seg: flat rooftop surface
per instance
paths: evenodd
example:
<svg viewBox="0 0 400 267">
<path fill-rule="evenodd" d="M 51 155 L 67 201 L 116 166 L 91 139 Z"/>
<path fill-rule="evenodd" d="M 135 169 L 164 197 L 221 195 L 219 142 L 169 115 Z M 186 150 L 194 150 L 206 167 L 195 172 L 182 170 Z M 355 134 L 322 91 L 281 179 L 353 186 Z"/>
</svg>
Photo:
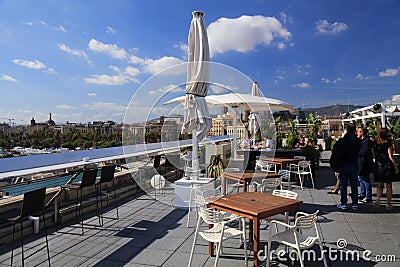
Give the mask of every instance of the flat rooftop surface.
<svg viewBox="0 0 400 267">
<path fill-rule="evenodd" d="M 194 235 L 196 220 L 194 211 L 191 215 L 190 227 L 186 227 L 188 210 L 176 209 L 172 205 L 174 194 L 173 188 L 167 188 L 163 196 L 157 195 L 163 201 L 156 201 L 149 195 L 136 196 L 120 202 L 119 212 L 120 220 L 104 219 L 104 226 L 99 226 L 97 217 L 93 214 L 87 216 L 84 236 L 80 235 L 81 231 L 80 224 L 71 224 L 48 228 L 48 234 L 52 266 L 167 266 L 176 267 L 187 266 Z M 377 266 L 388 267 L 400 266 L 400 182 L 394 183 L 393 211 L 385 212 L 385 197 L 380 208 L 375 208 L 373 203 L 359 204 L 359 211 L 342 211 L 335 208 L 341 196 L 326 194 L 334 187 L 335 179 L 332 172 L 326 164 L 321 164 L 315 176 L 316 189 L 305 188 L 301 191 L 299 186 L 294 186 L 293 190 L 299 193 L 298 199 L 302 200 L 301 210 L 307 212 L 320 210 L 318 224 L 321 230 L 324 246 L 332 254 L 327 256 L 329 266 Z M 223 243 L 223 255 L 220 259 L 219 266 L 244 266 L 242 246 L 238 237 Z M 213 266 L 215 258 L 209 257 L 207 243 L 199 237 L 192 266 Z M 47 251 L 44 249 L 24 262 L 26 266 L 47 266 Z M 25 252 L 28 256 L 31 248 L 36 248 L 44 244 L 44 239 L 40 234 L 25 238 Z M 11 246 L 0 249 L 0 266 L 10 265 Z M 21 254 L 20 242 L 17 241 L 14 258 L 15 266 L 21 266 Z M 292 266 L 290 260 L 278 260 L 275 256 L 271 266 Z M 268 239 L 268 230 L 265 223 L 261 223 L 261 241 L 266 243 Z M 323 266 L 322 260 L 306 261 L 305 266 Z M 116 215 L 115 210 L 111 209 L 105 215 L 111 217 Z M 361 258 L 353 257 L 347 251 L 358 252 Z M 249 258 L 249 266 L 251 266 L 254 255 L 251 251 Z M 375 197 L 376 184 L 374 184 L 373 192 Z M 367 259 L 362 260 L 362 252 Z M 294 266 L 300 266 L 296 260 Z M 206 229 L 207 225 L 203 224 L 202 228 Z"/>
</svg>

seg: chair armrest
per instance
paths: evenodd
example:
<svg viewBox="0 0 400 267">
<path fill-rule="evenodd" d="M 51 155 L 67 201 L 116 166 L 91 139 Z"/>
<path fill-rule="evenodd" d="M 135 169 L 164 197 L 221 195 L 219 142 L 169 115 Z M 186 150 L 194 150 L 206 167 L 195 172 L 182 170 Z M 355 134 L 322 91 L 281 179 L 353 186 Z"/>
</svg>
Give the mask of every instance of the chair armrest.
<svg viewBox="0 0 400 267">
<path fill-rule="evenodd" d="M 287 228 L 288 228 L 290 229 L 295 227 L 293 226 L 292 226 L 283 222 L 275 220 L 271 220 L 273 221 L 270 221 L 270 229 L 272 229 L 272 225 L 274 224 L 281 225 Z"/>
<path fill-rule="evenodd" d="M 234 221 L 244 219 L 244 217 L 237 215 L 232 216 L 230 219 L 227 220 L 225 220 L 221 223 L 226 224 L 227 224 Z"/>
</svg>

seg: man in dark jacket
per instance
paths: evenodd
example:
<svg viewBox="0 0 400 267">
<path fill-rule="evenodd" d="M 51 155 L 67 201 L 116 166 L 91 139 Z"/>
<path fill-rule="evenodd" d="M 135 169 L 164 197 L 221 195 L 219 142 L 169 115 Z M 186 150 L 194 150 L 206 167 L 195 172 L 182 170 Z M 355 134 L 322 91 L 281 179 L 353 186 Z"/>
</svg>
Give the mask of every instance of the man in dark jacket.
<svg viewBox="0 0 400 267">
<path fill-rule="evenodd" d="M 342 156 L 343 168 L 341 172 L 339 173 L 340 183 L 341 203 L 336 206 L 340 209 L 345 210 L 347 209 L 347 189 L 348 183 L 350 183 L 351 191 L 352 206 L 353 210 L 357 210 L 358 206 L 358 190 L 357 186 L 358 168 L 358 156 L 360 148 L 360 139 L 357 138 L 356 133 L 356 129 L 354 124 L 348 124 L 346 133 L 343 137 L 342 144 L 340 147 L 340 153 Z"/>
<path fill-rule="evenodd" d="M 372 190 L 370 181 L 369 176 L 372 172 L 373 161 L 372 148 L 372 143 L 371 139 L 367 135 L 367 129 L 364 127 L 358 127 L 357 132 L 357 136 L 361 141 L 360 150 L 358 156 L 358 178 L 360 185 L 360 193 L 358 197 L 362 203 L 372 202 Z"/>
</svg>

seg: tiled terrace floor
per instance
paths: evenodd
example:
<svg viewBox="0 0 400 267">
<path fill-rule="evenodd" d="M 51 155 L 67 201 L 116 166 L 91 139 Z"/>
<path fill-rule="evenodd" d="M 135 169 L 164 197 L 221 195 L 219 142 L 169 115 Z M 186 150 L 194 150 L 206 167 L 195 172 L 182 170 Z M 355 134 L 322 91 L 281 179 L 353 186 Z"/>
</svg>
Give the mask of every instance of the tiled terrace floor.
<svg viewBox="0 0 400 267">
<path fill-rule="evenodd" d="M 120 207 L 120 220 L 105 219 L 104 227 L 99 227 L 97 217 L 88 218 L 85 222 L 93 226 L 86 226 L 84 236 L 80 235 L 80 225 L 65 225 L 57 229 L 53 228 L 49 229 L 49 242 L 52 266 L 167 266 L 176 267 L 187 266 L 195 228 L 195 216 L 191 217 L 191 227 L 186 228 L 187 214 L 185 210 L 175 209 L 172 205 L 174 189 L 170 189 L 162 201 L 155 201 L 146 195 L 126 200 Z M 389 213 L 385 211 L 383 207 L 379 209 L 374 208 L 373 204 L 362 204 L 356 213 L 351 210 L 343 212 L 335 208 L 340 196 L 326 194 L 334 185 L 334 177 L 328 167 L 322 165 L 317 172 L 316 183 L 316 189 L 306 189 L 301 191 L 299 187 L 294 188 L 303 202 L 301 209 L 307 212 L 319 210 L 319 226 L 323 236 L 324 246 L 331 249 L 330 261 L 328 260 L 330 266 L 380 266 L 384 267 L 395 266 L 400 266 L 400 193 L 400 183 L 394 183 L 394 190 L 395 194 L 393 202 L 395 209 Z M 219 266 L 244 266 L 243 257 L 243 251 L 240 247 L 239 238 L 228 242 L 224 243 L 224 256 L 220 259 Z M 207 244 L 200 237 L 192 266 L 213 266 L 214 258 L 208 256 Z M 361 252 L 369 249 L 372 253 L 367 255 L 372 261 L 352 259 L 351 255 L 346 259 L 347 254 L 338 252 L 336 243 L 340 238 L 347 241 L 347 249 Z M 26 262 L 26 266 L 47 266 L 45 248 Z M 44 239 L 39 236 L 32 236 L 26 239 L 26 250 L 29 255 L 29 249 L 44 243 Z M 8 266 L 10 262 L 10 246 L 0 250 L 0 266 Z M 394 254 L 396 262 L 379 262 L 374 257 L 378 255 L 385 256 Z M 21 265 L 21 247 L 17 247 L 14 258 L 16 267 Z M 272 266 L 292 266 L 289 261 L 279 261 L 275 258 Z M 308 261 L 305 266 L 323 266 L 322 261 Z M 267 242 L 268 230 L 262 229 L 262 242 Z M 108 216 L 115 216 L 115 210 L 110 210 Z M 251 253 L 249 263 L 251 267 L 253 255 Z M 294 266 L 299 266 L 298 262 L 294 262 Z"/>
</svg>

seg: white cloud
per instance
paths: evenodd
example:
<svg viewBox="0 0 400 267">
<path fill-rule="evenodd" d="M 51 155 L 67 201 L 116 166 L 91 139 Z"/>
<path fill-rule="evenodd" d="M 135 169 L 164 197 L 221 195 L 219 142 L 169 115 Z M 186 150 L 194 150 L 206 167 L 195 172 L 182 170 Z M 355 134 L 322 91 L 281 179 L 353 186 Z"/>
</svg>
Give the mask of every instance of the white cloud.
<svg viewBox="0 0 400 267">
<path fill-rule="evenodd" d="M 67 110 L 70 109 L 74 109 L 75 107 L 70 105 L 62 104 L 60 105 L 56 105 L 55 107 L 59 109 Z"/>
<path fill-rule="evenodd" d="M 305 88 L 309 88 L 310 86 L 310 84 L 305 82 L 301 82 L 303 83 L 292 84 L 291 87 Z"/>
<path fill-rule="evenodd" d="M 145 60 L 145 61 L 143 65 L 145 71 L 151 74 L 155 74 L 168 68 L 179 64 L 186 63 L 186 62 L 180 59 L 173 57 L 165 56 L 161 58 L 156 60 L 150 59 Z M 176 71 L 181 72 L 181 68 L 176 68 Z"/>
<path fill-rule="evenodd" d="M 180 44 L 176 44 L 172 47 L 177 48 L 179 48 L 180 49 L 186 53 L 188 52 L 188 44 L 184 43 L 178 43 Z"/>
<path fill-rule="evenodd" d="M 40 20 L 36 20 L 36 21 L 25 22 L 26 25 L 31 26 L 38 25 L 45 26 L 49 26 L 47 25 L 49 24 L 44 21 Z"/>
<path fill-rule="evenodd" d="M 222 53 L 229 51 L 247 52 L 255 49 L 257 45 L 263 44 L 267 46 L 277 39 L 286 41 L 291 37 L 291 33 L 285 28 L 283 28 L 281 23 L 275 17 L 253 16 L 248 16 L 244 15 L 240 17 L 232 19 L 226 18 L 221 18 L 216 21 L 211 23 L 207 28 L 211 55 Z M 283 47 L 282 45 L 277 47 Z"/>
<path fill-rule="evenodd" d="M 79 50 L 73 49 L 68 46 L 64 44 L 59 44 L 58 46 L 60 50 L 72 55 L 86 59 L 88 59 L 88 57 L 84 50 Z"/>
<path fill-rule="evenodd" d="M 211 87 L 209 87 L 213 94 L 219 94 L 224 93 L 225 94 L 239 91 L 239 88 L 235 86 L 226 85 L 224 84 L 214 83 L 209 86 Z"/>
<path fill-rule="evenodd" d="M 142 64 L 146 61 L 145 60 L 134 55 L 131 55 L 129 58 L 129 62 L 132 64 Z"/>
<path fill-rule="evenodd" d="M 8 81 L 12 82 L 16 82 L 17 80 L 10 76 L 5 74 L 1 74 L 0 76 L 0 80 Z"/>
<path fill-rule="evenodd" d="M 316 26 L 316 33 L 319 34 L 335 34 L 348 30 L 348 28 L 349 28 L 347 24 L 342 22 L 336 22 L 330 23 L 326 20 L 319 20 L 315 22 Z"/>
<path fill-rule="evenodd" d="M 126 110 L 126 106 L 118 105 L 116 103 L 108 102 L 96 102 L 92 104 L 86 104 L 82 105 L 83 107 L 96 110 L 105 110 L 120 111 L 124 111 Z"/>
<path fill-rule="evenodd" d="M 38 60 L 31 61 L 18 59 L 13 59 L 12 62 L 18 65 L 32 69 L 41 70 L 46 68 L 46 65 Z"/>
<path fill-rule="evenodd" d="M 94 97 L 98 95 L 95 93 L 87 93 L 86 95 L 90 97 Z"/>
<path fill-rule="evenodd" d="M 52 68 L 46 68 L 48 69 L 44 70 L 44 73 L 51 74 L 56 74 L 57 72 Z"/>
<path fill-rule="evenodd" d="M 119 68 L 115 66 L 108 67 L 117 73 L 116 75 L 92 75 L 92 77 L 86 78 L 84 80 L 86 83 L 102 85 L 122 85 L 126 84 L 130 82 L 141 83 L 138 79 L 133 76 L 135 76 L 139 75 L 141 73 L 139 69 L 129 66 L 122 70 Z"/>
<path fill-rule="evenodd" d="M 149 91 L 149 94 L 154 95 L 158 94 L 159 95 L 169 92 L 182 92 L 185 90 L 180 87 L 176 85 L 172 84 L 170 84 L 164 87 L 158 89 Z"/>
<path fill-rule="evenodd" d="M 321 78 L 322 82 L 325 83 L 329 84 L 332 83 L 334 84 L 338 82 L 338 81 L 342 81 L 342 78 L 339 78 L 341 77 L 331 80 L 327 78 L 323 78 L 325 77 Z"/>
<path fill-rule="evenodd" d="M 130 82 L 130 79 L 126 77 L 119 75 L 111 75 L 113 76 L 107 75 L 92 75 L 92 77 L 86 78 L 83 80 L 87 83 L 101 85 L 122 85 L 126 84 Z"/>
<path fill-rule="evenodd" d="M 109 26 L 107 26 L 106 33 L 111 34 L 116 34 L 116 30 L 113 28 Z"/>
<path fill-rule="evenodd" d="M 119 47 L 115 44 L 106 44 L 101 42 L 94 39 L 91 39 L 88 45 L 89 49 L 95 52 L 99 53 L 103 53 L 117 59 L 127 59 L 128 55 L 125 49 Z"/>
<path fill-rule="evenodd" d="M 359 80 L 370 80 L 374 78 L 374 76 L 363 76 L 363 75 L 359 73 L 355 78 Z"/>
<path fill-rule="evenodd" d="M 129 66 L 125 68 L 124 73 L 131 76 L 136 76 L 142 73 L 141 72 L 138 68 L 137 68 Z"/>
<path fill-rule="evenodd" d="M 399 74 L 399 69 L 387 69 L 384 71 L 379 72 L 379 77 L 383 77 L 396 76 Z"/>
<path fill-rule="evenodd" d="M 65 28 L 64 26 L 60 25 L 57 27 L 53 27 L 54 29 L 60 31 L 64 32 L 68 32 Z"/>
</svg>

